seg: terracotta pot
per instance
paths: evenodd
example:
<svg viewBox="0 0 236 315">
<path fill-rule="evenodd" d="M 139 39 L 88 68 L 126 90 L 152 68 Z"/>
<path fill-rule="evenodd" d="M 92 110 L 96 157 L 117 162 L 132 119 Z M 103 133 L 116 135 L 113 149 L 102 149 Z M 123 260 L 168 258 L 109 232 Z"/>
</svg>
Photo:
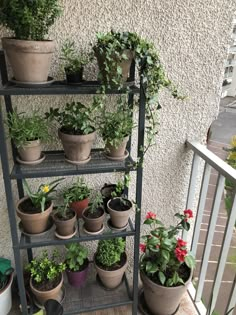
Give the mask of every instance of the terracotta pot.
<svg viewBox="0 0 236 315">
<path fill-rule="evenodd" d="M 48 291 L 40 291 L 36 289 L 33 285 L 32 281 L 32 277 L 30 280 L 30 287 L 32 292 L 35 296 L 40 305 L 44 305 L 46 301 L 50 299 L 57 300 L 59 300 L 58 299 L 60 295 L 60 291 L 62 287 L 63 283 L 63 277 L 61 274 L 61 280 L 59 284 L 53 289 Z"/>
<path fill-rule="evenodd" d="M 85 229 L 90 232 L 97 232 L 101 230 L 105 217 L 105 211 L 101 208 L 103 210 L 103 214 L 100 217 L 96 218 L 89 218 L 86 216 L 86 212 L 87 212 L 89 208 L 87 206 L 82 213 L 82 217 L 85 223 Z"/>
<path fill-rule="evenodd" d="M 67 159 L 71 161 L 78 162 L 86 161 L 90 156 L 92 145 L 95 139 L 96 132 L 91 133 L 87 135 L 72 135 L 66 134 L 58 130 L 58 134 L 60 139 L 61 139 L 62 143 L 65 153 Z"/>
<path fill-rule="evenodd" d="M 130 203 L 130 208 L 126 210 L 117 210 L 113 208 L 112 204 L 117 202 L 120 198 L 119 197 L 117 198 L 110 199 L 107 205 L 110 216 L 111 217 L 112 225 L 117 228 L 121 228 L 125 227 L 128 223 L 129 218 L 133 208 L 133 206 L 132 202 L 127 199 L 124 199 Z"/>
<path fill-rule="evenodd" d="M 117 147 L 114 146 L 107 143 L 105 148 L 106 154 L 112 157 L 119 158 L 121 158 L 125 156 L 125 152 L 128 140 L 129 140 L 129 136 L 125 137 L 122 143 Z"/>
<path fill-rule="evenodd" d="M 52 57 L 55 49 L 55 45 L 54 41 L 37 41 L 21 40 L 10 38 L 2 38 L 2 46 L 5 51 L 12 68 L 15 80 L 25 82 L 43 82 L 47 81 Z"/>
<path fill-rule="evenodd" d="M 68 281 L 70 284 L 71 285 L 77 288 L 78 288 L 84 285 L 86 281 L 88 273 L 89 267 L 89 260 L 87 266 L 84 270 L 80 271 L 72 271 L 68 269 L 67 268 L 66 272 L 68 279 Z"/>
<path fill-rule="evenodd" d="M 81 68 L 80 71 L 74 72 L 76 73 L 71 73 L 65 68 L 66 77 L 67 81 L 67 83 L 74 83 L 74 84 L 78 83 L 82 83 L 83 81 L 83 70 L 85 69 Z"/>
<path fill-rule="evenodd" d="M 30 234 L 38 234 L 43 232 L 47 229 L 49 217 L 53 209 L 53 204 L 51 201 L 51 204 L 49 208 L 45 209 L 45 211 L 40 213 L 32 214 L 28 214 L 23 212 L 19 209 L 19 205 L 25 200 L 30 198 L 27 196 L 18 201 L 17 203 L 17 207 L 16 209 L 17 215 L 21 220 L 23 227 L 24 231 Z"/>
<path fill-rule="evenodd" d="M 53 216 L 53 219 L 56 226 L 56 231 L 59 235 L 64 236 L 68 236 L 73 234 L 75 230 L 76 216 L 76 212 L 75 214 L 74 210 L 70 210 L 72 211 L 74 216 L 70 219 L 66 220 L 60 220 L 55 213 Z"/>
<path fill-rule="evenodd" d="M 41 157 L 41 151 L 42 153 L 41 146 L 41 141 L 39 140 L 35 140 L 33 141 L 27 141 L 27 143 L 21 147 L 18 148 L 18 150 L 21 160 L 30 162 L 39 160 Z"/>
<path fill-rule="evenodd" d="M 185 285 L 181 285 L 176 287 L 167 287 L 159 285 L 155 283 L 148 278 L 145 273 L 141 271 L 140 274 L 143 285 L 145 301 L 150 311 L 154 315 L 172 315 L 177 309 L 180 303 L 182 297 L 187 290 L 187 288 L 191 281 L 192 277 L 192 270 L 189 278 Z"/>
<path fill-rule="evenodd" d="M 97 272 L 101 281 L 106 288 L 113 289 L 117 287 L 121 282 L 126 269 L 127 269 L 128 264 L 127 257 L 126 255 L 126 261 L 125 263 L 120 269 L 112 271 L 108 271 L 103 269 L 96 264 L 96 259 L 94 259 L 94 264 Z"/>
<path fill-rule="evenodd" d="M 126 82 L 129 77 L 131 64 L 134 57 L 134 52 L 130 50 L 126 49 L 128 50 L 124 50 L 123 53 L 124 54 L 127 56 L 127 60 L 123 60 L 123 61 L 118 63 L 117 66 L 120 66 L 122 69 L 122 74 L 123 82 Z M 95 54 L 98 63 L 99 69 L 103 77 L 103 80 L 106 81 L 106 74 L 105 69 L 106 65 L 104 63 L 105 59 L 104 55 L 100 55 L 98 51 L 96 51 Z M 112 78 L 114 75 L 111 71 L 109 81 L 112 81 Z M 115 55 L 114 58 L 115 60 Z"/>
<path fill-rule="evenodd" d="M 70 208 L 74 210 L 76 213 L 78 218 L 82 218 L 82 213 L 84 209 L 88 207 L 89 200 L 87 197 L 86 199 L 79 201 L 75 201 L 69 204 Z"/>
</svg>

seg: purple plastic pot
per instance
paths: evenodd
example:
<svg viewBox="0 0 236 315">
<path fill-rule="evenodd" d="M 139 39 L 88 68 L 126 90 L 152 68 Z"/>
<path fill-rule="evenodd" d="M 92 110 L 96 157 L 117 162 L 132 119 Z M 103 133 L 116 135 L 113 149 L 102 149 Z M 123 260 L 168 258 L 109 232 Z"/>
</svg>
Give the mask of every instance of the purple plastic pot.
<svg viewBox="0 0 236 315">
<path fill-rule="evenodd" d="M 68 281 L 70 285 L 78 288 L 82 286 L 86 281 L 88 273 L 89 266 L 89 262 L 87 266 L 84 270 L 76 272 L 75 271 L 71 271 L 67 269 L 66 272 L 68 279 Z"/>
</svg>

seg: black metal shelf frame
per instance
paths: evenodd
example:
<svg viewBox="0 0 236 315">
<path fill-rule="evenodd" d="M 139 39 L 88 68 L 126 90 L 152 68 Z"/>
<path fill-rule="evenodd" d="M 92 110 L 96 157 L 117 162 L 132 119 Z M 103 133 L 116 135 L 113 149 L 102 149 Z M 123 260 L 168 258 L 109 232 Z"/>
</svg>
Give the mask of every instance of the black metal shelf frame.
<svg viewBox="0 0 236 315">
<path fill-rule="evenodd" d="M 18 237 L 18 229 L 15 212 L 15 204 L 13 199 L 12 180 L 16 180 L 18 190 L 19 198 L 23 198 L 24 194 L 22 178 L 37 178 L 55 176 L 62 176 L 103 173 L 116 172 L 123 172 L 128 175 L 130 171 L 137 171 L 136 182 L 136 207 L 141 210 L 143 169 L 140 162 L 138 167 L 130 155 L 125 162 L 115 162 L 109 161 L 105 158 L 101 149 L 96 149 L 92 151 L 92 159 L 88 164 L 81 166 L 72 165 L 64 161 L 64 156 L 62 151 L 53 151 L 45 152 L 46 158 L 42 164 L 33 167 L 23 166 L 16 162 L 17 151 L 12 141 L 12 148 L 14 165 L 12 170 L 10 170 L 4 125 L 3 110 L 3 105 L 1 102 L 0 107 L 0 151 L 8 211 L 13 247 L 18 285 L 23 315 L 28 315 L 26 296 L 21 258 L 21 250 L 26 249 L 29 262 L 33 257 L 32 252 L 32 248 L 44 246 L 56 246 L 68 243 L 74 240 L 80 242 L 96 240 L 119 236 L 126 237 L 130 236 L 134 237 L 133 266 L 133 287 L 132 294 L 129 288 L 127 279 L 125 277 L 125 282 L 128 292 L 128 297 L 117 301 L 108 298 L 109 303 L 104 303 L 98 301 L 83 307 L 83 301 L 76 306 L 75 309 L 65 308 L 65 315 L 69 315 L 109 308 L 123 305 L 132 304 L 132 315 L 136 315 L 138 307 L 138 287 L 139 253 L 140 223 L 141 211 L 136 211 L 134 225 L 129 219 L 129 227 L 126 231 L 116 232 L 109 234 L 105 233 L 97 236 L 87 236 L 78 234 L 73 239 L 67 240 L 59 240 L 54 237 L 49 237 L 42 239 L 37 239 L 21 234 L 20 240 Z M 80 86 L 70 86 L 58 81 L 47 87 L 36 87 L 32 88 L 20 87 L 8 81 L 8 76 L 4 52 L 0 50 L 0 67 L 2 84 L 0 87 L 0 96 L 3 96 L 7 113 L 12 112 L 12 95 L 43 95 L 96 94 L 99 87 L 99 82 L 86 82 Z M 129 105 L 133 107 L 134 94 L 139 94 L 138 146 L 137 151 L 137 160 L 142 160 L 143 152 L 145 125 L 145 86 L 141 80 L 140 84 L 141 88 L 135 86 L 129 87 Z M 107 94 L 118 94 L 125 93 L 126 89 L 114 90 L 107 91 Z M 135 75 L 135 66 L 133 62 L 130 73 L 130 79 L 134 81 Z M 130 154 L 131 148 L 131 136 L 127 148 Z M 128 195 L 128 189 L 124 192 Z M 119 289 L 115 294 L 119 295 Z"/>
</svg>

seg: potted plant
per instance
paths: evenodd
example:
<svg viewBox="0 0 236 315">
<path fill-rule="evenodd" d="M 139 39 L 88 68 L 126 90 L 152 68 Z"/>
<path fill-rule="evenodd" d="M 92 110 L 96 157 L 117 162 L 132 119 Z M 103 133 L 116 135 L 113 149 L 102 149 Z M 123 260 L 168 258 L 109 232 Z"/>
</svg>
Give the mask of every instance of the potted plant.
<svg viewBox="0 0 236 315">
<path fill-rule="evenodd" d="M 117 102 L 116 110 L 114 112 L 110 112 L 104 107 L 100 116 L 99 123 L 99 132 L 103 139 L 105 143 L 105 150 L 107 158 L 113 160 L 123 160 L 127 157 L 128 153 L 126 151 L 126 146 L 133 129 L 134 125 L 132 115 L 132 109 L 128 105 L 126 99 L 120 97 Z"/>
<path fill-rule="evenodd" d="M 96 270 L 102 283 L 106 288 L 113 289 L 117 287 L 121 282 L 126 269 L 128 264 L 127 260 L 127 256 L 125 252 L 125 240 L 120 237 L 110 239 L 106 240 L 101 240 L 99 241 L 97 250 L 94 258 L 94 262 Z"/>
<path fill-rule="evenodd" d="M 8 114 L 7 122 L 9 129 L 9 134 L 15 145 L 18 149 L 18 152 L 20 156 L 19 162 L 23 164 L 31 164 L 33 165 L 42 162 L 45 157 L 42 154 L 42 150 L 41 146 L 42 142 L 47 142 L 50 138 L 48 126 L 44 118 L 39 115 L 35 112 L 30 116 L 26 116 L 25 113 L 19 113 L 18 114 L 16 110 Z"/>
<path fill-rule="evenodd" d="M 31 278 L 30 279 L 30 288 L 32 292 L 35 296 L 39 304 L 43 306 L 46 301 L 50 299 L 58 300 L 63 283 L 63 277 L 62 272 L 66 270 L 66 265 L 60 261 L 58 251 L 54 250 L 50 258 L 47 251 L 45 250 L 40 255 L 35 258 L 26 266 L 26 270 L 30 273 Z"/>
<path fill-rule="evenodd" d="M 35 193 L 30 188 L 26 180 L 24 178 L 23 183 L 27 195 L 18 201 L 16 209 L 17 215 L 21 220 L 23 227 L 24 231 L 31 234 L 38 234 L 43 232 L 47 229 L 49 217 L 52 211 L 53 207 L 53 197 L 50 196 L 55 190 L 59 183 L 63 179 L 58 179 L 48 184 L 40 184 Z"/>
<path fill-rule="evenodd" d="M 12 300 L 11 287 L 13 279 L 13 269 L 11 266 L 11 261 L 5 258 L 0 257 L 0 305 L 1 315 L 6 315 L 10 312 L 12 305 Z"/>
<path fill-rule="evenodd" d="M 68 83 L 82 83 L 83 81 L 83 76 L 84 66 L 86 66 L 92 59 L 90 55 L 82 52 L 77 51 L 75 44 L 75 42 L 70 40 L 67 40 L 63 45 L 61 51 L 61 58 L 60 58 L 63 62 L 67 80 Z"/>
<path fill-rule="evenodd" d="M 89 206 L 83 210 L 82 215 L 82 217 L 84 221 L 84 228 L 86 233 L 96 233 L 96 234 L 100 233 L 103 229 L 103 224 L 105 216 L 105 212 L 102 206 L 103 202 L 101 194 L 100 193 L 95 193 L 90 199 Z"/>
<path fill-rule="evenodd" d="M 55 47 L 54 41 L 50 40 L 45 40 L 45 37 L 48 33 L 49 29 L 54 23 L 56 19 L 60 15 L 61 11 L 58 0 L 42 1 L 35 1 L 27 0 L 23 2 L 20 0 L 2 0 L 0 6 L 0 24 L 10 29 L 13 33 L 13 37 L 9 38 L 2 38 L 2 45 L 4 50 L 5 50 L 13 71 L 14 79 L 21 82 L 38 83 L 47 81 L 51 60 Z"/>
<path fill-rule="evenodd" d="M 68 203 L 71 209 L 73 209 L 77 214 L 77 218 L 82 218 L 82 213 L 85 208 L 88 207 L 90 193 L 90 189 L 85 182 L 83 178 L 79 178 L 73 185 L 65 189 L 64 193 L 63 194 L 64 199 L 67 200 Z"/>
<path fill-rule="evenodd" d="M 180 232 L 184 230 L 188 231 L 190 227 L 189 219 L 193 217 L 192 211 L 189 209 L 182 214 L 174 214 L 180 220 L 175 226 L 165 227 L 160 221 L 156 219 L 156 214 L 148 211 L 144 224 L 151 226 L 151 232 L 143 237 L 144 243 L 140 244 L 140 248 L 143 253 L 140 259 L 140 274 L 143 285 L 144 295 L 145 301 L 151 313 L 155 315 L 169 315 L 174 314 L 178 307 L 181 299 L 187 288 L 191 280 L 193 269 L 195 265 L 195 261 L 191 254 L 187 248 L 187 242 L 177 237 Z"/>
<path fill-rule="evenodd" d="M 74 236 L 77 230 L 75 226 L 77 220 L 75 211 L 68 206 L 67 200 L 64 205 L 57 207 L 57 208 L 54 212 L 53 216 L 53 220 L 56 226 L 56 228 L 55 235 L 59 238 L 66 239 L 70 238 Z"/>
<path fill-rule="evenodd" d="M 83 104 L 79 102 L 70 102 L 72 103 L 67 103 L 65 109 L 54 108 L 56 109 L 50 108 L 50 112 L 46 113 L 46 118 L 50 120 L 54 119 L 59 123 L 60 127 L 58 130 L 58 134 L 63 146 L 65 153 L 67 161 L 73 164 L 83 164 L 88 162 L 91 158 L 90 154 L 92 145 L 94 141 L 95 137 L 95 130 L 92 115 L 95 109 L 92 103 L 91 107 L 87 107 Z"/>
<path fill-rule="evenodd" d="M 87 248 L 83 246 L 78 243 L 71 243 L 66 245 L 66 255 L 65 259 L 66 269 L 66 273 L 70 284 L 75 287 L 81 287 L 86 281 L 88 273 L 89 267 L 88 252 Z"/>
</svg>

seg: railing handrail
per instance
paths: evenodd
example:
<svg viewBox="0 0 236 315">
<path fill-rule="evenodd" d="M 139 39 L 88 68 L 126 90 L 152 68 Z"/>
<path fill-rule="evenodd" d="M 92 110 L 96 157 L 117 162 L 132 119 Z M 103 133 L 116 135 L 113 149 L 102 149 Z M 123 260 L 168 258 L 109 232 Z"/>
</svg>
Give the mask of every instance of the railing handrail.
<svg viewBox="0 0 236 315">
<path fill-rule="evenodd" d="M 188 148 L 193 150 L 194 154 L 195 153 L 203 159 L 210 165 L 226 178 L 230 180 L 234 183 L 236 183 L 236 170 L 209 150 L 208 151 L 207 147 L 197 142 L 193 141 L 189 142 L 187 139 L 186 144 Z"/>
</svg>

